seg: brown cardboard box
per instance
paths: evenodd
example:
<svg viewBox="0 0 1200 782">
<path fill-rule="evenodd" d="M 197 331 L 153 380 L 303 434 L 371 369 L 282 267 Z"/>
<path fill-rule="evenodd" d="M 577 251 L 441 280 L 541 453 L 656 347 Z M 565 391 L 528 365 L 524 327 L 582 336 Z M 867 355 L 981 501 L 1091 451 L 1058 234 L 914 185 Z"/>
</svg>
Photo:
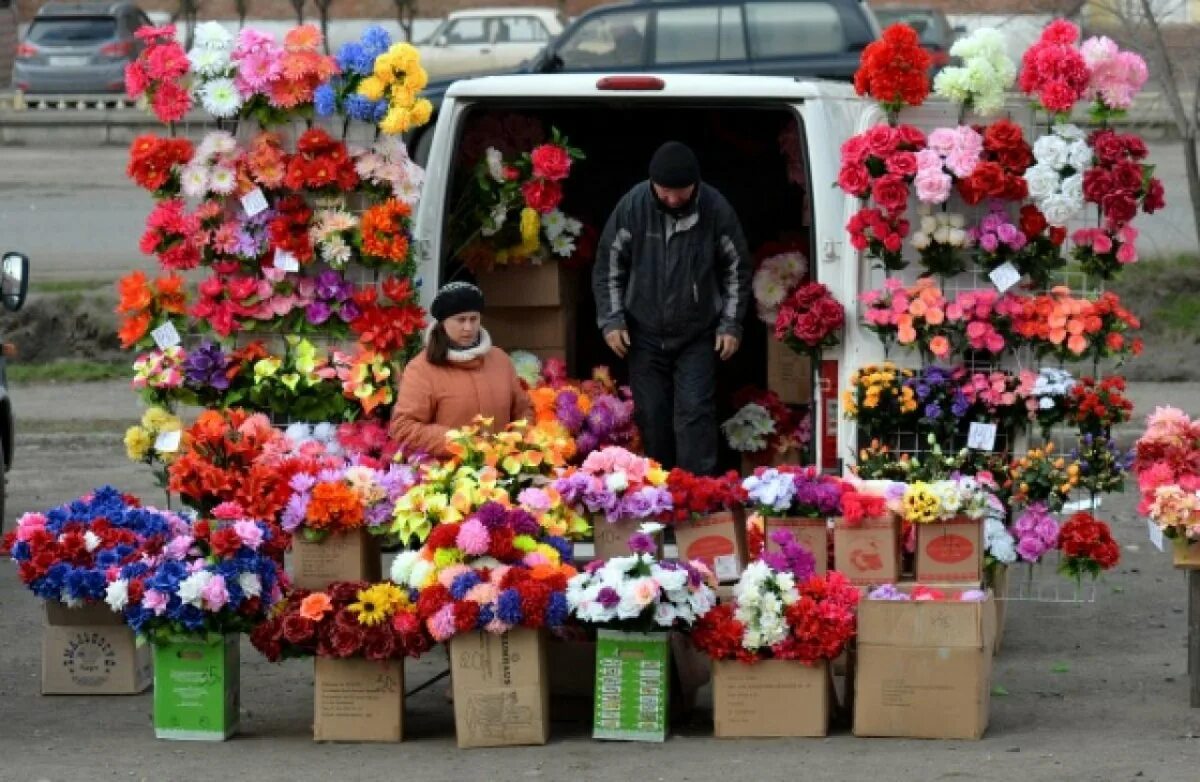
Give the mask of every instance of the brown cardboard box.
<svg viewBox="0 0 1200 782">
<path fill-rule="evenodd" d="M 845 575 L 852 585 L 867 586 L 894 583 L 900 578 L 900 561 L 899 527 L 895 516 L 889 516 L 863 520 L 858 526 L 849 526 L 842 519 L 835 520 L 834 543 L 834 555 L 835 569 Z"/>
<path fill-rule="evenodd" d="M 1181 569 L 1200 569 L 1200 542 L 1189 542 L 1184 538 L 1176 538 L 1172 540 L 1173 561 L 1174 567 Z"/>
<path fill-rule="evenodd" d="M 512 266 L 478 273 L 476 277 L 479 287 L 483 290 L 487 312 L 497 307 L 557 307 L 563 305 L 571 306 L 574 302 L 573 294 L 578 280 L 577 274 L 554 262 L 537 265 Z"/>
<path fill-rule="evenodd" d="M 563 307 L 497 307 L 488 309 L 483 318 L 483 324 L 488 332 L 493 344 L 509 352 L 520 349 L 529 350 L 548 349 L 565 350 L 569 357 L 574 342 L 575 326 L 574 310 Z"/>
<path fill-rule="evenodd" d="M 451 667 L 457 741 L 459 748 L 531 745 L 545 744 L 549 737 L 549 693 L 545 639 L 538 631 L 522 628 L 498 635 L 480 631 L 455 636 L 450 642 Z"/>
<path fill-rule="evenodd" d="M 335 581 L 378 581 L 381 577 L 381 555 L 378 540 L 363 528 L 355 531 L 330 535 L 318 543 L 306 541 L 300 536 L 294 537 L 291 561 L 292 584 L 297 588 L 312 590 L 323 590 Z"/>
<path fill-rule="evenodd" d="M 770 737 L 824 737 L 827 733 L 830 706 L 829 675 L 826 662 L 812 667 L 796 661 L 770 659 L 753 664 L 734 661 L 713 661 L 713 705 L 714 735 L 719 738 Z"/>
<path fill-rule="evenodd" d="M 775 392 L 785 404 L 810 404 L 813 399 L 813 380 L 812 363 L 809 357 L 800 355 L 768 334 L 767 339 L 767 388 Z"/>
<path fill-rule="evenodd" d="M 607 560 L 616 557 L 628 556 L 631 552 L 628 546 L 628 542 L 631 536 L 638 532 L 644 521 L 636 519 L 628 519 L 610 523 L 606 521 L 602 514 L 592 518 L 594 550 L 594 559 L 601 560 Z M 659 554 L 661 557 L 663 544 L 661 533 L 656 536 L 659 546 Z"/>
<path fill-rule="evenodd" d="M 979 584 L 983 577 L 983 533 L 981 521 L 961 518 L 952 521 L 917 525 L 917 546 L 915 560 L 916 577 L 919 582 L 962 582 Z"/>
<path fill-rule="evenodd" d="M 828 569 L 829 536 L 827 520 L 808 518 L 785 518 L 767 517 L 765 521 L 764 540 L 767 551 L 777 551 L 780 547 L 771 541 L 772 531 L 783 529 L 790 531 L 796 540 L 810 550 L 814 557 L 816 575 L 824 575 Z"/>
<path fill-rule="evenodd" d="M 336 659 L 317 657 L 314 662 L 314 741 L 370 742 L 398 742 L 402 740 L 404 720 L 404 665 L 402 660 L 381 662 L 356 658 Z"/>
<path fill-rule="evenodd" d="M 125 625 L 121 617 L 102 603 L 72 609 L 56 601 L 46 601 L 46 624 L 43 633 L 42 676 L 42 695 L 122 695 L 143 693 L 152 683 L 152 648 L 148 645 L 136 646 L 134 631 Z"/>
<path fill-rule="evenodd" d="M 675 525 L 674 532 L 680 559 L 685 561 L 700 560 L 712 570 L 719 581 L 725 583 L 737 581 L 748 562 L 748 551 L 745 516 L 740 510 L 736 512 L 726 511 Z"/>
<path fill-rule="evenodd" d="M 854 723 L 854 735 L 861 736 L 950 739 L 980 739 L 988 726 L 995 611 L 990 597 L 984 602 L 932 601 L 864 601 L 859 604 Z"/>
<path fill-rule="evenodd" d="M 782 452 L 772 452 L 764 456 L 758 456 L 754 457 L 743 455 L 741 463 L 741 475 L 746 476 L 753 474 L 758 467 L 777 467 L 783 465 L 798 465 L 804 463 L 799 450 L 795 448 L 789 448 Z"/>
</svg>

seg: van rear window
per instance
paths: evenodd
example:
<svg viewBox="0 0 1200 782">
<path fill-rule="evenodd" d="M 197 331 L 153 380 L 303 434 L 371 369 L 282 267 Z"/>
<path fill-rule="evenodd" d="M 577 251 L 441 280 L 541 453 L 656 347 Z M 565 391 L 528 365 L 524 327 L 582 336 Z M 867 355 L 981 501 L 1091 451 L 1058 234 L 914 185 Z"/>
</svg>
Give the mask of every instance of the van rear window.
<svg viewBox="0 0 1200 782">
<path fill-rule="evenodd" d="M 819 55 L 845 52 L 847 47 L 845 31 L 837 8 L 826 2 L 748 2 L 745 6 L 751 51 L 755 59 Z"/>
<path fill-rule="evenodd" d="M 29 42 L 40 45 L 59 46 L 85 45 L 107 41 L 115 37 L 117 27 L 115 18 L 110 17 L 43 17 L 35 20 L 31 26 L 27 38 Z"/>
</svg>

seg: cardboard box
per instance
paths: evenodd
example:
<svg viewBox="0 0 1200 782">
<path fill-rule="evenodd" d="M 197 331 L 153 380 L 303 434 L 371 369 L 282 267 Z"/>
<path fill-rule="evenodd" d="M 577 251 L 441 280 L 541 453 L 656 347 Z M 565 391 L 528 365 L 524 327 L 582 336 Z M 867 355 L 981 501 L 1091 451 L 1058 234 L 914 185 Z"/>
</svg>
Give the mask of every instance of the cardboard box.
<svg viewBox="0 0 1200 782">
<path fill-rule="evenodd" d="M 828 523 L 826 519 L 765 517 L 764 544 L 767 551 L 777 551 L 780 547 L 771 540 L 772 531 L 783 529 L 790 531 L 795 539 L 812 553 L 815 561 L 815 573 L 822 576 L 828 571 L 829 548 Z"/>
<path fill-rule="evenodd" d="M 376 742 L 398 742 L 402 740 L 404 719 L 404 665 L 402 660 L 379 662 L 359 658 L 335 659 L 316 657 L 314 661 L 314 741 Z"/>
<path fill-rule="evenodd" d="M 767 338 L 767 389 L 776 392 L 784 404 L 810 404 L 813 400 L 813 375 L 811 359 L 807 356 L 800 355 L 768 333 Z"/>
<path fill-rule="evenodd" d="M 864 601 L 859 604 L 854 723 L 854 735 L 862 736 L 949 739 L 980 739 L 988 726 L 995 612 L 991 597 L 983 602 L 937 601 Z"/>
<path fill-rule="evenodd" d="M 240 658 L 239 635 L 235 633 L 180 636 L 154 644 L 154 723 L 156 737 L 160 739 L 222 741 L 233 735 L 238 729 L 240 717 Z"/>
<path fill-rule="evenodd" d="M 1172 540 L 1173 562 L 1175 567 L 1181 569 L 1200 569 L 1200 542 L 1189 542 L 1184 538 L 1176 538 Z"/>
<path fill-rule="evenodd" d="M 899 527 L 896 517 L 890 515 L 885 517 L 865 519 L 857 526 L 849 526 L 842 519 L 835 520 L 834 537 L 834 555 L 835 569 L 843 574 L 854 586 L 870 586 L 897 582 L 900 575 L 900 556 Z"/>
<path fill-rule="evenodd" d="M 916 579 L 921 582 L 963 582 L 979 585 L 983 577 L 983 530 L 981 521 L 962 518 L 951 521 L 917 525 L 917 546 L 915 560 Z"/>
<path fill-rule="evenodd" d="M 556 262 L 537 265 L 513 266 L 478 272 L 476 276 L 477 283 L 484 294 L 486 310 L 490 313 L 496 307 L 544 307 L 573 306 L 578 282 L 578 274 Z"/>
<path fill-rule="evenodd" d="M 830 678 L 827 663 L 812 667 L 796 661 L 768 659 L 751 665 L 736 661 L 713 661 L 713 705 L 714 735 L 719 738 L 769 737 L 822 737 L 827 734 L 830 708 Z"/>
<path fill-rule="evenodd" d="M 714 573 L 719 581 L 724 583 L 737 582 L 748 561 L 748 549 L 745 516 L 741 511 L 735 512 L 726 511 L 674 525 L 674 532 L 680 559 L 685 561 L 698 560 L 704 562 Z"/>
<path fill-rule="evenodd" d="M 605 561 L 614 557 L 628 556 L 631 552 L 628 546 L 628 542 L 631 536 L 637 533 L 644 522 L 636 519 L 628 519 L 610 523 L 601 515 L 592 518 L 594 551 L 594 559 Z M 661 532 L 656 536 L 659 546 L 659 554 L 661 558 L 663 544 Z"/>
<path fill-rule="evenodd" d="M 549 737 L 549 684 L 545 638 L 539 631 L 521 628 L 500 635 L 479 631 L 455 636 L 450 642 L 451 668 L 457 741 L 459 748 L 534 745 L 546 744 Z"/>
<path fill-rule="evenodd" d="M 746 476 L 753 474 L 758 467 L 777 467 L 783 465 L 799 465 L 804 463 L 798 448 L 789 448 L 782 452 L 773 451 L 764 456 L 753 456 L 743 455 L 741 463 L 741 475 Z"/>
<path fill-rule="evenodd" d="M 548 675 L 550 696 L 591 698 L 594 692 L 595 678 L 596 642 L 592 641 L 561 640 L 551 636 L 547 642 Z"/>
<path fill-rule="evenodd" d="M 593 737 L 597 739 L 660 742 L 666 739 L 669 699 L 670 665 L 670 641 L 667 633 L 627 633 L 609 630 L 598 630 L 593 727 Z"/>
<path fill-rule="evenodd" d="M 152 680 L 151 653 L 147 646 L 137 647 L 134 634 L 120 616 L 103 603 L 70 609 L 58 601 L 45 601 L 46 625 L 43 632 L 41 691 L 43 695 L 113 695 L 136 694 L 146 691 Z"/>
<path fill-rule="evenodd" d="M 570 357 L 573 353 L 575 330 L 574 308 L 558 307 L 489 307 L 483 318 L 483 324 L 489 334 L 493 344 L 507 351 L 548 349 L 563 350 Z"/>
<path fill-rule="evenodd" d="M 361 581 L 378 582 L 381 577 L 382 557 L 378 540 L 364 529 L 330 535 L 319 542 L 306 541 L 299 535 L 294 538 L 291 559 L 291 573 L 293 584 L 296 588 L 318 591 L 326 589 L 331 583 L 339 581 Z"/>
</svg>

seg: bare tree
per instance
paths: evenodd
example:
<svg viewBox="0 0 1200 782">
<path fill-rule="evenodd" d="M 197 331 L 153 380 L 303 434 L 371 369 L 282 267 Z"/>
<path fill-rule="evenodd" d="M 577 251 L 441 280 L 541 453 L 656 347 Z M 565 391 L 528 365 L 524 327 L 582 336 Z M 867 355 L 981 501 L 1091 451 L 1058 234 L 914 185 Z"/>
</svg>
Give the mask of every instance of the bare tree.
<svg viewBox="0 0 1200 782">
<path fill-rule="evenodd" d="M 330 49 L 328 25 L 330 13 L 329 13 L 334 0 L 313 0 L 318 10 L 324 50 L 326 54 L 330 54 Z"/>
<path fill-rule="evenodd" d="M 306 0 L 289 0 L 289 1 L 295 12 L 298 26 L 304 24 L 304 8 Z"/>
<path fill-rule="evenodd" d="M 412 42 L 413 23 L 416 16 L 418 0 L 393 0 L 396 10 L 398 23 L 406 41 Z"/>
<path fill-rule="evenodd" d="M 238 16 L 239 25 L 239 29 L 243 28 L 247 17 L 251 0 L 234 0 L 235 10 Z"/>
</svg>

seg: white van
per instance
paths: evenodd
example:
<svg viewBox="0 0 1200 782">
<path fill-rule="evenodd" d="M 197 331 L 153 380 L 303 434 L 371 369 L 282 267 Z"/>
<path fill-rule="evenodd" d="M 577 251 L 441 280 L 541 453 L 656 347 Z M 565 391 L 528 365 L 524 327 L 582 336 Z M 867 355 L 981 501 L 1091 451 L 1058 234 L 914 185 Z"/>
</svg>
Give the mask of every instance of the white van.
<svg viewBox="0 0 1200 782">
<path fill-rule="evenodd" d="M 832 470 L 853 453 L 853 428 L 838 411 L 838 392 L 856 367 L 882 358 L 879 340 L 857 324 L 857 293 L 882 284 L 882 272 L 872 270 L 847 241 L 844 226 L 858 203 L 835 186 L 842 141 L 886 119 L 875 103 L 858 98 L 849 85 L 758 76 L 676 74 L 653 76 L 563 74 L 498 76 L 458 82 L 449 89 L 428 148 L 427 177 L 414 231 L 423 253 L 422 290 L 426 306 L 442 280 L 464 274 L 447 243 L 447 219 L 463 188 L 471 183 L 470 156 L 483 144 L 502 146 L 508 135 L 527 139 L 529 123 L 537 124 L 546 135 L 555 127 L 587 155 L 566 181 L 564 211 L 600 231 L 621 194 L 644 178 L 652 151 L 665 140 L 676 139 L 691 145 L 700 159 L 705 180 L 723 193 L 738 213 L 752 251 L 783 238 L 797 236 L 806 248 L 813 277 L 827 285 L 847 308 L 848 324 L 843 346 L 825 354 L 815 387 L 817 463 Z M 717 398 L 748 383 L 765 388 L 767 331 L 750 310 L 741 352 L 722 368 Z M 579 285 L 576 339 L 577 372 L 596 364 L 618 364 L 596 331 L 590 284 Z M 933 104 L 905 119 L 924 127 L 958 123 L 949 104 Z"/>
</svg>

